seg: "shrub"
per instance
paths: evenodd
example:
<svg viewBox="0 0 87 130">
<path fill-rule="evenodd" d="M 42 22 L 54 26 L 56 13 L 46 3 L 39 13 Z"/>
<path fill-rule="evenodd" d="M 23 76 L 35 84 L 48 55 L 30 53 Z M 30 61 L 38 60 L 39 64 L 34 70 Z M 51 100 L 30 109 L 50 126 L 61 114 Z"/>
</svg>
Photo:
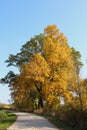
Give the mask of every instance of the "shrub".
<svg viewBox="0 0 87 130">
<path fill-rule="evenodd" d="M 87 130 L 87 112 L 83 112 L 76 110 L 71 110 L 67 112 L 66 113 L 67 120 L 71 126 L 76 126 L 74 127 L 78 126 L 83 129 L 80 130 Z"/>
<path fill-rule="evenodd" d="M 4 111 L 0 111 L 0 122 L 5 121 L 8 117 L 7 113 Z"/>
</svg>

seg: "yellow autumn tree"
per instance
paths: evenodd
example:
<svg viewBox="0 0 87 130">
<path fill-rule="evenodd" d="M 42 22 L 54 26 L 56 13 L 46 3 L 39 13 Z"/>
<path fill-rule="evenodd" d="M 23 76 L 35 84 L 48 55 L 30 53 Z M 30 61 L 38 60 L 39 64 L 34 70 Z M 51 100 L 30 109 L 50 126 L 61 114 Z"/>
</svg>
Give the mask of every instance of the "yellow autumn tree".
<svg viewBox="0 0 87 130">
<path fill-rule="evenodd" d="M 81 79 L 79 80 L 79 87 L 77 86 L 77 89 L 74 90 L 74 92 L 76 95 L 73 97 L 73 99 L 72 99 L 72 105 L 74 109 L 77 109 L 80 110 L 82 113 L 83 111 L 87 111 L 87 79 Z M 79 94 L 80 94 L 80 97 L 79 97 Z M 79 88 L 80 88 L 80 89 Z"/>
<path fill-rule="evenodd" d="M 17 65 L 20 69 L 20 73 L 13 85 L 14 93 L 14 98 L 16 99 L 18 98 L 19 100 L 19 94 L 20 96 L 21 94 L 20 99 L 22 102 L 28 94 L 33 95 L 32 98 L 34 97 L 35 101 L 37 98 L 40 105 L 41 106 L 43 106 L 43 102 L 44 100 L 47 105 L 48 103 L 48 106 L 57 108 L 60 103 L 61 105 L 61 100 L 65 100 L 64 101 L 69 103 L 71 99 L 72 93 L 71 94 L 68 88 L 70 82 L 74 75 L 73 76 L 74 67 L 72 55 L 72 49 L 69 47 L 67 39 L 64 35 L 64 34 L 60 32 L 56 25 L 49 25 L 44 29 L 44 33 L 41 35 L 35 36 L 35 38 L 33 38 L 23 46 L 22 47 L 21 52 L 14 56 L 15 55 L 10 55 L 9 60 L 6 61 L 10 64 L 7 65 Z M 15 93 L 16 91 L 16 95 Z"/>
<path fill-rule="evenodd" d="M 68 85 L 71 78 L 72 78 L 73 64 L 71 54 L 72 51 L 67 42 L 67 40 L 63 33 L 59 33 L 61 32 L 57 29 L 56 25 L 51 25 L 53 26 L 48 26 L 48 27 L 44 29 L 44 37 L 42 41 L 41 39 L 42 48 L 41 52 L 44 52 L 42 53 L 38 52 L 40 53 L 33 54 L 32 58 L 31 58 L 30 62 L 20 67 L 20 75 L 23 75 L 23 80 L 24 82 L 22 91 L 26 91 L 26 87 L 25 87 L 27 82 L 32 82 L 29 88 L 30 90 L 28 91 L 31 91 L 31 88 L 33 88 L 32 90 L 37 92 L 35 94 L 35 100 L 37 97 L 39 106 L 43 106 L 43 101 L 45 101 L 48 106 L 56 108 L 61 104 L 61 102 L 62 98 L 65 102 L 70 102 L 71 93 L 70 92 L 68 89 Z M 20 84 L 20 81 L 19 82 Z"/>
<path fill-rule="evenodd" d="M 37 53 L 36 55 L 35 53 L 31 59 L 30 63 L 28 64 L 27 64 L 21 68 L 21 73 L 25 76 L 23 77 L 27 79 L 27 80 L 32 82 L 34 87 L 33 91 L 35 88 L 36 92 L 35 100 L 38 99 L 38 107 L 42 107 L 43 105 L 43 95 L 42 91 L 43 87 L 46 83 L 50 73 L 50 69 L 48 64 L 45 60 L 43 56 L 40 55 L 42 54 Z M 32 85 L 31 83 L 31 87 L 32 89 Z"/>
<path fill-rule="evenodd" d="M 65 99 L 63 100 L 69 102 L 70 100 L 71 93 L 69 92 L 68 88 L 68 84 L 72 76 L 73 66 L 74 68 L 73 64 L 71 54 L 72 51 L 68 44 L 67 40 L 63 33 L 59 33 L 61 32 L 57 29 L 56 25 L 51 25 L 53 26 L 47 26 L 49 27 L 45 28 L 44 33 L 46 37 L 43 41 L 43 46 L 44 56 L 46 60 L 50 67 L 50 80 L 49 84 L 47 84 L 44 88 L 44 90 L 43 90 L 46 95 L 46 96 L 48 103 L 52 105 L 54 100 L 54 98 L 56 102 L 60 103 L 62 98 L 63 99 Z M 58 105 L 57 103 L 56 105 Z"/>
<path fill-rule="evenodd" d="M 34 54 L 32 59 L 31 59 L 30 63 L 25 65 L 23 69 L 23 73 L 27 74 L 26 75 L 26 78 L 30 79 L 31 78 L 36 81 L 38 81 L 45 82 L 45 78 L 49 76 L 50 71 L 48 63 L 46 62 L 43 56 L 42 56 L 38 53 L 36 54 Z"/>
<path fill-rule="evenodd" d="M 25 76 L 21 74 L 17 76 L 15 80 L 12 84 L 10 90 L 11 88 L 11 96 L 14 102 L 14 106 L 18 109 L 23 110 L 25 110 L 25 106 L 26 106 L 26 110 L 29 109 L 30 105 L 29 104 L 30 102 L 29 101 L 30 97 L 29 99 L 30 93 L 30 88 L 28 82 L 29 81 L 25 81 L 27 80 L 23 77 Z M 27 103 L 27 107 L 26 105 Z"/>
</svg>

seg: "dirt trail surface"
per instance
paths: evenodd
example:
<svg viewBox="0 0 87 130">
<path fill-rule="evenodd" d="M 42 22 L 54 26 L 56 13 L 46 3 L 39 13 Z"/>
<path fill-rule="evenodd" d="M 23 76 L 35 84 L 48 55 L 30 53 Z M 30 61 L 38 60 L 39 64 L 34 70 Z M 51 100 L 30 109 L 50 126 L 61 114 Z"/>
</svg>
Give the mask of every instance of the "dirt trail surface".
<svg viewBox="0 0 87 130">
<path fill-rule="evenodd" d="M 24 113 L 19 112 L 15 113 L 17 116 L 18 117 L 16 121 L 12 126 L 7 129 L 8 130 L 59 130 L 57 128 L 46 119 L 42 117 L 38 116 L 34 114 L 28 113 Z"/>
</svg>

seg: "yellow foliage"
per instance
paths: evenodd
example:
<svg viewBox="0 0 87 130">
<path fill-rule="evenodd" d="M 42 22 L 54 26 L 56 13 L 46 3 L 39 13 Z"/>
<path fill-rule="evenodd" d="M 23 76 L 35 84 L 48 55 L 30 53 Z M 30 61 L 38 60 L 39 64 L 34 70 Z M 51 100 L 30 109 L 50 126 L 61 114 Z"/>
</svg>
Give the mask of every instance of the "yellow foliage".
<svg viewBox="0 0 87 130">
<path fill-rule="evenodd" d="M 60 32 L 57 28 L 56 25 L 51 25 L 53 26 L 48 26 L 48 27 L 44 29 L 44 33 L 45 37 L 41 44 L 42 44 L 42 49 L 43 55 L 42 53 L 38 53 L 34 54 L 29 63 L 26 64 L 20 68 L 20 75 L 17 79 L 17 80 L 13 86 L 16 91 L 16 94 L 14 93 L 17 100 L 23 100 L 27 95 L 30 91 L 39 90 L 38 94 L 36 95 L 38 99 L 41 94 L 42 96 L 52 108 L 53 106 L 57 107 L 61 102 L 61 100 L 63 97 L 66 102 L 70 102 L 71 98 L 71 95 L 69 89 L 68 91 L 68 86 L 70 83 L 71 79 L 74 75 L 73 74 L 74 67 L 73 65 L 71 53 L 72 52 L 67 42 L 67 39 L 62 32 L 61 34 Z"/>
<path fill-rule="evenodd" d="M 25 65 L 24 71 L 25 75 L 28 79 L 35 79 L 33 80 L 44 82 L 46 77 L 48 77 L 50 72 L 49 66 L 43 57 L 39 54 L 35 54 L 32 59 L 30 63 Z"/>
</svg>

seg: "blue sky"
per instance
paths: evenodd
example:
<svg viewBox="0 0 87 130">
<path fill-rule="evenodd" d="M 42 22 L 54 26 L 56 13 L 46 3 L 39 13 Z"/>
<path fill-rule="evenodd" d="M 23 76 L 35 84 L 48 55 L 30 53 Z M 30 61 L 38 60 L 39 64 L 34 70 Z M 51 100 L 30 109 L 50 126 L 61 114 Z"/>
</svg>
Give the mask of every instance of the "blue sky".
<svg viewBox="0 0 87 130">
<path fill-rule="evenodd" d="M 87 77 L 87 66 L 86 62 L 87 56 L 87 46 L 86 48 L 87 40 L 87 0 L 0 0 L 0 78 L 4 77 L 10 69 L 11 70 L 17 71 L 13 67 L 9 68 L 7 68 L 5 63 L 3 62 L 8 58 L 9 54 L 15 54 L 20 51 L 21 46 L 27 42 L 30 38 L 37 34 L 39 34 L 43 32 L 44 27 L 48 26 L 46 25 L 56 24 L 59 30 L 64 33 L 68 40 L 69 45 L 72 46 L 80 52 L 82 56 L 82 61 L 84 64 L 84 66 L 81 72 L 81 76 L 83 77 Z M 8 87 L 5 85 L 0 85 L 0 102 L 3 103 L 8 103 L 8 100 L 10 100 L 10 95 L 9 97 L 10 92 Z"/>
</svg>

